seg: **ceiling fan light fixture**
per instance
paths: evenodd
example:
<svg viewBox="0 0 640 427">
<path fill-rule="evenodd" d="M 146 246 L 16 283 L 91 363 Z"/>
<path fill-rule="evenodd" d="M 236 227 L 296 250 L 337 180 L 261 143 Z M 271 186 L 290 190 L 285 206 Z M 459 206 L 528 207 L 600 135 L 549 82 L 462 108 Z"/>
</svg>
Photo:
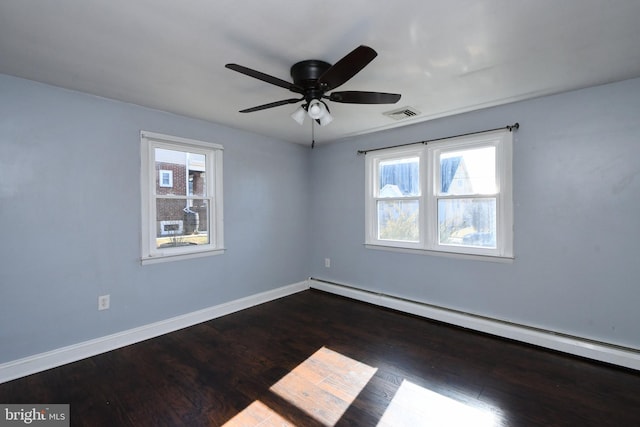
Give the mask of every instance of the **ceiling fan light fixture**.
<svg viewBox="0 0 640 427">
<path fill-rule="evenodd" d="M 308 110 L 308 116 L 315 120 L 319 119 L 325 115 L 327 113 L 326 108 L 323 103 L 316 99 L 314 99 L 309 103 Z"/>
<path fill-rule="evenodd" d="M 291 115 L 292 119 L 294 119 L 299 125 L 303 125 L 304 120 L 307 113 L 303 106 L 299 106 Z"/>
<path fill-rule="evenodd" d="M 333 121 L 333 118 L 329 112 L 328 108 L 325 103 L 319 100 L 315 99 L 309 102 L 307 109 L 307 113 L 313 120 L 317 120 L 322 127 L 328 124 Z"/>
<path fill-rule="evenodd" d="M 319 118 L 320 124 L 322 126 L 323 126 L 327 125 L 333 121 L 333 118 L 331 114 L 327 111 L 323 116 Z"/>
</svg>

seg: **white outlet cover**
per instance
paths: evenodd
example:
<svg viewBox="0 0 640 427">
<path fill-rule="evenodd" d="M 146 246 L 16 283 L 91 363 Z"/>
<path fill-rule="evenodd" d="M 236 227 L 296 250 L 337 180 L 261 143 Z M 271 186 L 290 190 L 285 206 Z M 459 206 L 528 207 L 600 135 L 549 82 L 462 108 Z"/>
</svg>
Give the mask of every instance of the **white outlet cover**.
<svg viewBox="0 0 640 427">
<path fill-rule="evenodd" d="M 98 297 L 98 310 L 104 310 L 109 309 L 110 305 L 110 295 L 103 295 Z"/>
</svg>

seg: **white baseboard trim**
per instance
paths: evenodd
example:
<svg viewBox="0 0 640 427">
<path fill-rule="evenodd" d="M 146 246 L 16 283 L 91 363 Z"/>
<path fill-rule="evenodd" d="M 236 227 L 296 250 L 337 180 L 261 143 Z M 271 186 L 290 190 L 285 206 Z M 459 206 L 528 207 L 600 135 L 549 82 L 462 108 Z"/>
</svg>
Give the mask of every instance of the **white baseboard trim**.
<svg viewBox="0 0 640 427">
<path fill-rule="evenodd" d="M 186 314 L 106 336 L 75 344 L 12 361 L 0 364 L 0 384 L 5 382 L 83 359 L 133 344 L 207 321 L 283 297 L 308 289 L 309 285 L 308 281 L 304 281 L 246 297 Z"/>
<path fill-rule="evenodd" d="M 474 315 L 392 296 L 359 289 L 350 285 L 345 285 L 309 278 L 309 287 L 361 301 L 411 314 L 490 334 L 583 357 L 632 369 L 640 370 L 640 350 L 558 333 Z"/>
</svg>

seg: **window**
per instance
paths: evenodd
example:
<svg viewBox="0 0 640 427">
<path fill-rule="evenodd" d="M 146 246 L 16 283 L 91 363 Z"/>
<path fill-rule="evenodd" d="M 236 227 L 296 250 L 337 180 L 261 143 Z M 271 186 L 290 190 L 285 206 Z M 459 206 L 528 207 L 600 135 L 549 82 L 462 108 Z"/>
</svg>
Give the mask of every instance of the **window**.
<svg viewBox="0 0 640 427">
<path fill-rule="evenodd" d="M 433 251 L 509 258 L 513 256 L 512 233 L 513 223 L 511 186 L 512 134 L 506 130 L 429 142 L 427 145 L 393 148 L 367 153 L 366 174 L 367 189 L 366 204 L 366 244 L 375 247 L 388 247 L 422 251 Z"/>
<path fill-rule="evenodd" d="M 422 162 L 423 154 L 421 149 L 405 149 L 378 155 L 373 160 L 375 172 L 374 177 L 371 208 L 376 217 L 372 223 L 373 240 L 381 242 L 388 242 L 398 246 L 417 248 L 421 247 L 421 227 L 423 207 L 422 186 L 420 172 L 423 167 Z"/>
<path fill-rule="evenodd" d="M 141 138 L 142 169 L 141 174 L 142 214 L 142 264 L 223 253 L 222 146 L 216 144 L 142 131 Z"/>
<path fill-rule="evenodd" d="M 159 173 L 159 186 L 162 187 L 173 187 L 173 171 L 171 170 L 160 170 Z"/>
</svg>

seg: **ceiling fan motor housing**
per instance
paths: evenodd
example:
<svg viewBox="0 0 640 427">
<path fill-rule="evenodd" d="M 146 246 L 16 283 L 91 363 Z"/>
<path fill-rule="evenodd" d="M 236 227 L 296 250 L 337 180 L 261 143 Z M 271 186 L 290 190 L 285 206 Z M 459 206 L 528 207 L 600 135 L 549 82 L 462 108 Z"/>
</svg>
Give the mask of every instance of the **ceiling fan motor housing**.
<svg viewBox="0 0 640 427">
<path fill-rule="evenodd" d="M 290 72 L 292 78 L 295 85 L 304 89 L 305 100 L 309 102 L 314 99 L 321 99 L 324 93 L 324 90 L 318 82 L 319 77 L 323 75 L 332 65 L 328 63 L 320 60 L 305 60 L 297 63 L 292 66 Z"/>
</svg>

